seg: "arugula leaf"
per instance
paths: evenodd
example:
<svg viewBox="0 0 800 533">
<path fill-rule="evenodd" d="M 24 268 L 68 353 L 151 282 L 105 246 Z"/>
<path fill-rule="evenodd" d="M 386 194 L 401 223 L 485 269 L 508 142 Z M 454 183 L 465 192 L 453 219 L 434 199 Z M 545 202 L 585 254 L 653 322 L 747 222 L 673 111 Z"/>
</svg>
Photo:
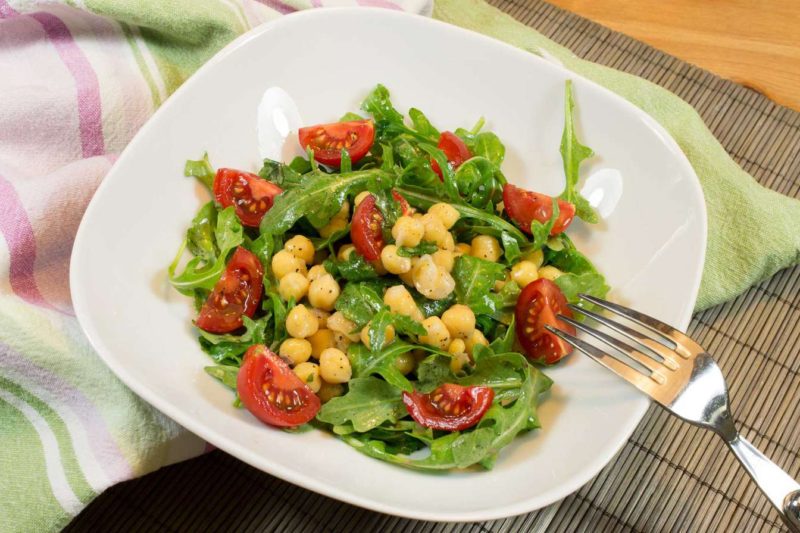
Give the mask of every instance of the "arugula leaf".
<svg viewBox="0 0 800 533">
<path fill-rule="evenodd" d="M 195 289 L 201 289 L 212 290 L 225 268 L 228 253 L 243 242 L 243 229 L 236 215 L 232 205 L 218 214 L 214 235 L 217 247 L 221 251 L 213 263 L 205 260 L 201 257 L 195 257 L 189 261 L 181 274 L 176 276 L 175 272 L 182 256 L 186 243 L 185 239 L 168 270 L 169 279 L 174 288 L 185 295 L 192 296 Z"/>
<path fill-rule="evenodd" d="M 561 289 L 568 301 L 582 307 L 590 307 L 590 304 L 578 298 L 577 293 L 585 293 L 602 298 L 605 297 L 610 288 L 606 283 L 604 278 L 588 258 L 579 251 L 569 237 L 562 233 L 561 238 L 562 249 L 558 250 L 545 248 L 545 263 L 554 266 L 565 273 L 554 281 Z"/>
<path fill-rule="evenodd" d="M 378 279 L 380 276 L 372 265 L 364 259 L 364 257 L 358 253 L 351 253 L 346 259 L 342 260 L 329 259 L 323 262 L 326 271 L 336 277 L 355 282 Z"/>
<path fill-rule="evenodd" d="M 366 377 L 374 374 L 378 374 L 394 387 L 407 391 L 413 390 L 410 381 L 395 367 L 395 362 L 398 356 L 417 347 L 403 341 L 398 340 L 380 350 L 371 351 L 368 347 L 359 344 L 351 344 L 348 349 L 348 356 L 351 362 L 354 377 Z"/>
<path fill-rule="evenodd" d="M 502 264 L 490 262 L 473 256 L 462 255 L 456 258 L 452 273 L 455 283 L 455 291 L 458 302 L 471 308 L 475 314 L 484 314 L 491 315 L 495 310 L 490 294 L 493 290 L 495 282 L 505 279 L 505 269 Z"/>
<path fill-rule="evenodd" d="M 209 191 L 213 191 L 213 184 L 215 176 L 215 172 L 209 161 L 207 153 L 204 153 L 202 160 L 187 160 L 184 169 L 184 175 L 187 177 L 196 177 L 201 183 L 207 187 Z"/>
<path fill-rule="evenodd" d="M 417 146 L 429 155 L 438 164 L 442 177 L 441 181 L 444 185 L 443 189 L 450 202 L 460 202 L 462 201 L 457 184 L 454 177 L 454 173 L 450 165 L 444 152 L 437 147 L 427 143 L 421 143 Z"/>
<path fill-rule="evenodd" d="M 187 231 L 186 238 L 186 243 L 189 250 L 194 256 L 199 257 L 206 262 L 213 262 L 218 254 L 214 230 L 217 224 L 217 211 L 213 201 L 204 204 L 193 219 L 190 227 Z"/>
<path fill-rule="evenodd" d="M 473 146 L 469 148 L 472 155 L 483 157 L 490 160 L 498 169 L 503 162 L 505 154 L 505 147 L 497 135 L 491 132 L 482 132 L 475 135 Z"/>
<path fill-rule="evenodd" d="M 438 246 L 434 243 L 424 241 L 415 247 L 397 247 L 397 255 L 404 257 L 412 257 L 435 253 L 438 249 Z"/>
<path fill-rule="evenodd" d="M 327 237 L 312 237 L 311 240 L 314 246 L 315 250 L 321 250 L 327 248 L 332 255 L 334 251 L 333 244 L 350 234 L 350 223 L 342 229 L 334 232 Z"/>
<path fill-rule="evenodd" d="M 391 229 L 396 221 L 402 214 L 402 208 L 400 204 L 391 193 L 390 188 L 377 191 L 370 191 L 375 200 L 376 206 L 380 211 L 383 216 L 383 226 L 385 237 L 391 236 Z"/>
<path fill-rule="evenodd" d="M 460 201 L 451 204 L 459 213 L 462 218 L 471 219 L 482 221 L 489 226 L 502 232 L 506 232 L 522 245 L 527 244 L 529 239 L 514 225 L 499 217 L 486 211 L 461 203 Z M 450 202 L 446 196 L 438 194 L 436 190 L 432 190 L 411 185 L 404 185 L 400 187 L 396 187 L 396 190 L 406 198 L 410 205 L 427 210 L 434 204 L 440 202 Z"/>
<path fill-rule="evenodd" d="M 433 142 L 438 142 L 441 133 L 433 126 L 423 112 L 416 108 L 412 108 L 407 112 L 413 124 L 415 130 L 421 135 L 428 138 Z"/>
<path fill-rule="evenodd" d="M 283 247 L 283 238 L 266 233 L 260 235 L 257 239 L 251 242 L 249 248 L 252 253 L 258 257 L 262 264 L 264 272 L 267 273 L 271 272 L 271 260 L 273 255 Z"/>
<path fill-rule="evenodd" d="M 488 347 L 495 354 L 505 353 L 514 351 L 514 343 L 516 338 L 515 325 L 515 320 L 512 314 L 511 321 L 503 332 L 497 332 L 499 333 L 491 342 Z"/>
<path fill-rule="evenodd" d="M 377 427 L 387 421 L 393 423 L 407 415 L 406 409 L 403 403 L 401 390 L 382 380 L 374 377 L 352 378 L 348 384 L 349 390 L 345 395 L 334 398 L 324 404 L 317 415 L 317 420 L 336 426 L 340 426 L 349 423 L 355 432 L 365 432 Z"/>
<path fill-rule="evenodd" d="M 280 162 L 269 159 L 264 159 L 262 167 L 258 173 L 260 177 L 276 184 L 284 190 L 294 189 L 300 185 L 303 179 L 302 173 L 297 171 L 289 165 L 286 165 Z M 310 169 L 310 165 L 304 158 L 296 158 L 308 165 L 308 172 Z"/>
<path fill-rule="evenodd" d="M 372 351 L 379 351 L 384 345 L 386 341 L 386 330 L 387 326 L 392 325 L 398 334 L 413 335 L 421 336 L 426 334 L 426 329 L 419 323 L 407 316 L 399 314 L 393 313 L 387 309 L 382 309 L 371 319 L 371 323 L 368 332 L 369 346 Z"/>
<path fill-rule="evenodd" d="M 495 400 L 501 402 L 507 402 L 518 398 L 525 376 L 525 370 L 530 366 L 524 356 L 518 353 L 511 352 L 498 354 L 485 355 L 476 361 L 473 371 L 468 375 L 457 379 L 455 383 L 465 386 L 479 385 L 491 387 L 495 393 Z"/>
<path fill-rule="evenodd" d="M 440 385 L 447 382 L 454 382 L 455 377 L 450 369 L 449 363 L 451 358 L 442 356 L 438 354 L 434 354 L 427 357 L 419 363 L 416 372 L 418 380 L 415 384 L 415 389 L 426 394 L 430 392 Z"/>
<path fill-rule="evenodd" d="M 342 147 L 340 154 L 341 160 L 339 169 L 341 173 L 346 173 L 351 172 L 352 168 L 352 161 L 348 150 Z"/>
<path fill-rule="evenodd" d="M 275 203 L 262 219 L 260 229 L 262 233 L 282 234 L 290 229 L 301 217 L 305 217 L 315 228 L 322 228 L 338 213 L 348 194 L 356 194 L 366 189 L 376 190 L 383 184 L 391 184 L 391 177 L 379 169 L 370 169 L 341 174 L 326 174 L 319 172 L 308 173 L 297 187 L 284 192 L 275 198 Z"/>
<path fill-rule="evenodd" d="M 446 298 L 438 300 L 430 300 L 417 291 L 416 289 L 407 287 L 418 307 L 426 318 L 433 316 L 441 316 L 443 312 L 452 306 L 456 301 L 455 295 L 452 293 Z"/>
<path fill-rule="evenodd" d="M 504 249 L 504 256 L 506 263 L 510 265 L 517 262 L 521 256 L 519 242 L 506 232 L 502 232 L 500 235 L 500 240 Z"/>
<path fill-rule="evenodd" d="M 376 122 L 398 123 L 403 125 L 403 115 L 396 110 L 390 100 L 390 94 L 387 88 L 379 83 L 365 99 L 361 105 L 361 109 L 371 114 Z"/>
<path fill-rule="evenodd" d="M 383 299 L 371 284 L 364 282 L 359 283 L 355 282 L 346 283 L 344 288 L 335 303 L 336 310 L 342 312 L 345 317 L 355 323 L 357 327 L 361 328 L 371 320 L 371 318 L 384 308 Z"/>
<path fill-rule="evenodd" d="M 241 363 L 241 357 L 252 344 L 267 344 L 268 336 L 266 330 L 272 319 L 272 315 L 268 314 L 257 320 L 253 320 L 246 316 L 242 316 L 245 332 L 239 335 L 229 334 L 220 335 L 211 333 L 198 329 L 200 336 L 199 340 L 202 349 L 211 356 L 214 361 L 220 364 L 238 367 Z"/>
<path fill-rule="evenodd" d="M 508 282 L 502 287 L 500 291 L 489 294 L 488 298 L 492 312 L 489 316 L 493 319 L 504 324 L 509 324 L 513 319 L 515 306 L 521 290 L 517 283 L 513 282 Z"/>
<path fill-rule="evenodd" d="M 466 203 L 479 209 L 493 213 L 495 204 L 502 198 L 502 186 L 504 181 L 497 178 L 498 170 L 494 163 L 484 157 L 477 156 L 469 159 L 460 165 L 453 175 L 458 194 Z"/>
<path fill-rule="evenodd" d="M 593 151 L 588 147 L 580 143 L 575 133 L 574 116 L 574 101 L 572 89 L 572 80 L 567 80 L 565 90 L 565 123 L 560 146 L 566 182 L 565 190 L 559 197 L 576 205 L 576 215 L 587 222 L 592 223 L 597 223 L 599 219 L 597 214 L 588 202 L 576 189 L 579 178 L 579 167 L 584 160 L 594 155 Z"/>
<path fill-rule="evenodd" d="M 204 367 L 204 371 L 211 376 L 218 380 L 226 386 L 234 390 L 237 390 L 237 382 L 239 367 L 226 365 L 218 365 L 214 366 L 208 366 Z"/>
</svg>

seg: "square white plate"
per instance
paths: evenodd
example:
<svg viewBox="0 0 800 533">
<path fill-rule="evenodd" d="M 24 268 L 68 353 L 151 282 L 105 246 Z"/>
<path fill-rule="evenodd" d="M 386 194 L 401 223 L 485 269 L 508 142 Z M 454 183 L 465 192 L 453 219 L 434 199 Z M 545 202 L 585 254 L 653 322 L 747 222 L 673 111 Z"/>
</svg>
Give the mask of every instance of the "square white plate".
<svg viewBox="0 0 800 533">
<path fill-rule="evenodd" d="M 72 257 L 71 286 L 75 311 L 90 341 L 110 368 L 141 397 L 204 439 L 256 467 L 311 490 L 377 511 L 430 520 L 484 520 L 527 512 L 566 497 L 594 476 L 626 441 L 649 404 L 645 398 L 614 375 L 578 354 L 547 372 L 556 383 L 540 409 L 544 429 L 527 434 L 502 451 L 495 469 L 432 475 L 406 470 L 369 458 L 322 432 L 291 434 L 264 426 L 246 411 L 232 408 L 232 393 L 202 371 L 210 361 L 200 350 L 191 326 L 192 304 L 167 286 L 166 270 L 194 213 L 207 197 L 193 179 L 182 177 L 184 161 L 208 151 L 213 164 L 256 171 L 259 167 L 255 111 L 265 88 L 279 85 L 294 97 L 307 123 L 330 121 L 357 107 L 362 98 L 380 81 L 389 88 L 400 111 L 419 106 L 442 130 L 471 125 L 481 116 L 508 146 L 504 172 L 517 185 L 555 195 L 564 185 L 558 148 L 563 124 L 564 80 L 573 78 L 580 138 L 599 155 L 581 170 L 595 185 L 594 200 L 604 196 L 605 221 L 593 228 L 575 222 L 570 232 L 577 245 L 595 261 L 614 289 L 612 297 L 681 328 L 687 327 L 701 276 L 706 239 L 706 213 L 697 177 L 675 142 L 647 115 L 612 93 L 541 58 L 486 37 L 429 19 L 382 10 L 345 9 L 305 11 L 263 26 L 235 41 L 193 76 L 163 105 L 125 150 L 93 198 L 78 232 Z M 614 192 L 622 193 L 612 210 Z"/>
</svg>

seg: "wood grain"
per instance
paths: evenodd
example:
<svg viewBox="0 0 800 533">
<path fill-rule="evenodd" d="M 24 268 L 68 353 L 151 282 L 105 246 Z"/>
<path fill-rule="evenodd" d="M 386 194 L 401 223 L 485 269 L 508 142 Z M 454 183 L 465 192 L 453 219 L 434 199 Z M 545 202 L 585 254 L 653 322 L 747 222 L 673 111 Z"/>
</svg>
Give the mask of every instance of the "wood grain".
<svg viewBox="0 0 800 533">
<path fill-rule="evenodd" d="M 800 0 L 548 0 L 554 4 L 645 42 L 661 50 L 762 93 L 781 104 L 800 111 Z"/>
</svg>

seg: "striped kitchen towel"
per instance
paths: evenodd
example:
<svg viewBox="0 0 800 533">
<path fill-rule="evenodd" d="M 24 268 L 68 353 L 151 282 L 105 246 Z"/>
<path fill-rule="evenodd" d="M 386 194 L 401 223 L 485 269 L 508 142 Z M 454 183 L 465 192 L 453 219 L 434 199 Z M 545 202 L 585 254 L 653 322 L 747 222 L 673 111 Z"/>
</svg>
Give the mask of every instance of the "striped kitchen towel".
<svg viewBox="0 0 800 533">
<path fill-rule="evenodd" d="M 430 14 L 430 0 L 361 0 L 346 2 L 331 0 L 69 0 L 62 2 L 27 0 L 0 0 L 0 263 L 0 531 L 48 531 L 60 528 L 108 486 L 202 452 L 205 444 L 141 401 L 117 380 L 93 352 L 79 328 L 71 306 L 68 282 L 69 260 L 73 239 L 88 201 L 122 149 L 153 112 L 188 76 L 233 38 L 255 26 L 298 9 L 336 5 L 369 5 Z"/>
</svg>

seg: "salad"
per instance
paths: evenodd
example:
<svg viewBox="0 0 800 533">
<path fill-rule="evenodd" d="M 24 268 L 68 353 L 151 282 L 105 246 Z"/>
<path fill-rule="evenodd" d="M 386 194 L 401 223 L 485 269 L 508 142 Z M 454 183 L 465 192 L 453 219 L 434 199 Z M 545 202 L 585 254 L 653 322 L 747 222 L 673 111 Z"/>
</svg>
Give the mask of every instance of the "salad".
<svg viewBox="0 0 800 533">
<path fill-rule="evenodd" d="M 299 142 L 307 153 L 287 164 L 266 159 L 258 174 L 227 168 L 213 169 L 207 157 L 186 163 L 185 173 L 206 184 L 214 199 L 200 208 L 169 271 L 171 284 L 195 301 L 200 348 L 215 361 L 205 371 L 237 393 L 235 403 L 266 424 L 295 431 L 316 427 L 329 431 L 364 454 L 412 469 L 437 470 L 493 465 L 499 451 L 521 433 L 540 427 L 536 406 L 552 382 L 541 370 L 567 356 L 572 348 L 544 327 L 548 325 L 575 332 L 556 315 L 573 316 L 567 302 L 578 303 L 578 292 L 604 297 L 608 289 L 603 277 L 565 234 L 575 217 L 594 224 L 598 216 L 576 189 L 580 164 L 593 153 L 578 141 L 574 129 L 572 87 L 566 82 L 565 123 L 561 144 L 566 186 L 561 196 L 552 197 L 512 185 L 501 170 L 506 149 L 497 135 L 485 129 L 483 119 L 469 129 L 439 131 L 419 109 L 409 108 L 406 119 L 392 104 L 388 90 L 380 84 L 363 101 L 361 114 L 346 113 L 338 122 L 299 129 Z M 187 248 L 192 257 L 179 269 Z"/>
</svg>

